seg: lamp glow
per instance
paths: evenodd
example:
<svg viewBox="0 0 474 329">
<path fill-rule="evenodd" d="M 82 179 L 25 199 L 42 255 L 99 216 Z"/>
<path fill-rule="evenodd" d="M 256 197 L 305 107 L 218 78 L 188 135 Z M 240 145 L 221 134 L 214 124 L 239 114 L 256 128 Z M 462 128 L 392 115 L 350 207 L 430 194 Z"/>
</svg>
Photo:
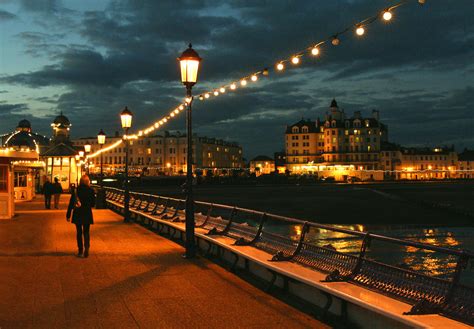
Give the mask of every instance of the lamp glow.
<svg viewBox="0 0 474 329">
<path fill-rule="evenodd" d="M 233 83 L 230 85 L 230 89 L 232 90 L 235 90 L 237 87 L 235 83 Z"/>
<path fill-rule="evenodd" d="M 365 29 L 361 26 L 360 26 L 356 29 L 356 33 L 359 37 L 360 36 L 364 35 L 365 31 Z"/>
<path fill-rule="evenodd" d="M 242 81 L 240 82 L 242 86 L 246 86 L 247 84 L 247 80 L 246 79 L 242 79 L 244 80 L 240 80 Z"/>
<path fill-rule="evenodd" d="M 132 120 L 133 116 L 132 112 L 129 110 L 127 106 L 126 106 L 120 115 L 122 128 L 130 128 L 132 124 Z"/>
<path fill-rule="evenodd" d="M 276 70 L 282 71 L 284 68 L 284 64 L 282 63 L 278 63 L 276 67 L 278 69 Z"/>
<path fill-rule="evenodd" d="M 220 93 L 225 93 L 226 89 L 223 87 L 222 87 L 219 89 Z"/>
<path fill-rule="evenodd" d="M 98 143 L 99 145 L 103 145 L 105 144 L 106 136 L 106 135 L 102 129 L 101 129 L 97 136 Z"/>
<path fill-rule="evenodd" d="M 331 45 L 338 46 L 340 43 L 340 39 L 336 36 L 334 36 L 331 42 L 333 44 Z"/>
<path fill-rule="evenodd" d="M 291 62 L 295 65 L 299 64 L 300 62 L 300 61 L 299 57 L 295 56 L 291 59 Z"/>
<path fill-rule="evenodd" d="M 258 78 L 257 75 L 252 75 L 251 78 L 252 81 L 255 82 L 259 79 Z"/>
<path fill-rule="evenodd" d="M 385 11 L 383 14 L 383 19 L 386 21 L 388 21 L 392 19 L 392 13 L 389 11 Z"/>
<path fill-rule="evenodd" d="M 193 86 L 197 81 L 199 66 L 201 59 L 195 50 L 193 49 L 190 43 L 189 46 L 182 54 L 178 59 L 180 63 L 181 73 L 181 82 L 185 85 Z"/>
<path fill-rule="evenodd" d="M 314 57 L 315 56 L 319 55 L 320 51 L 318 47 L 313 47 L 311 51 L 311 53 Z"/>
</svg>

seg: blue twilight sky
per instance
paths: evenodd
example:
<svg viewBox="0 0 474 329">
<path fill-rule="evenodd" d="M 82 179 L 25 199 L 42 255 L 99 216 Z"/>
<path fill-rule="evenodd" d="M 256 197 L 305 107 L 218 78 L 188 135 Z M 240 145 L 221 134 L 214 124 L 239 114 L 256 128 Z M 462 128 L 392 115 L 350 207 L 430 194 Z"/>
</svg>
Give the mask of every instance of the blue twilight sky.
<svg viewBox="0 0 474 329">
<path fill-rule="evenodd" d="M 190 41 L 203 59 L 199 83 L 195 88 L 196 93 L 265 67 L 272 67 L 274 63 L 390 5 L 395 1 L 375 0 L 303 1 L 289 0 L 234 0 L 228 1 L 186 0 L 0 0 L 0 133 L 11 131 L 22 118 L 30 119 L 36 132 L 50 135 L 50 123 L 61 110 L 72 121 L 72 136 L 96 135 L 102 127 L 109 135 L 119 129 L 118 112 L 127 104 L 135 114 L 134 128 L 142 128 L 162 116 L 184 96 L 184 90 L 180 83 L 176 59 Z M 283 149 L 285 126 L 301 119 L 323 117 L 332 98 L 349 114 L 359 110 L 369 115 L 372 109 L 379 109 L 383 122 L 389 125 L 389 140 L 407 145 L 455 145 L 459 150 L 474 146 L 474 8 L 473 0 L 427 0 L 423 7 L 414 0 L 395 11 L 391 23 L 377 22 L 367 27 L 366 35 L 359 39 L 352 33 L 343 35 L 339 47 L 325 46 L 317 60 L 304 57 L 302 65 L 279 73 L 272 72 L 268 78 L 231 95 L 226 95 L 207 102 L 195 102 L 194 125 L 196 133 L 241 142 L 246 158 Z M 184 115 L 166 127 L 170 130 L 184 130 Z"/>
</svg>

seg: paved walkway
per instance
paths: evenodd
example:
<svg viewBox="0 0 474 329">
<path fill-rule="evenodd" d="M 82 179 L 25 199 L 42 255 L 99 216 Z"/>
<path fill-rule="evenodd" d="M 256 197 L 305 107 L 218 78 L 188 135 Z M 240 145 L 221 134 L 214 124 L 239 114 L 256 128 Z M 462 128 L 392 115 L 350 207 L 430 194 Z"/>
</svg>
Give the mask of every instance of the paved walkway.
<svg viewBox="0 0 474 329">
<path fill-rule="evenodd" d="M 308 316 L 268 295 L 224 269 L 203 258 L 190 261 L 182 259 L 183 247 L 134 224 L 124 224 L 119 216 L 108 210 L 94 210 L 96 224 L 91 227 L 91 256 L 86 259 L 74 257 L 76 250 L 74 226 L 65 220 L 65 197 L 59 210 L 42 210 L 41 200 L 17 205 L 17 216 L 12 220 L 0 222 L 0 328 L 236 328 L 314 328 L 327 327 Z"/>
</svg>

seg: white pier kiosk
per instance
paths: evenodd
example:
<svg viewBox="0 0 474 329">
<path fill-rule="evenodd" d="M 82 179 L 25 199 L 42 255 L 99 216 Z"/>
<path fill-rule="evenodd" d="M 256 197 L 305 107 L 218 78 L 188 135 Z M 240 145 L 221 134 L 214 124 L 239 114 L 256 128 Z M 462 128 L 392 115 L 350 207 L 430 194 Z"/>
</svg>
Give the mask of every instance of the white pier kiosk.
<svg viewBox="0 0 474 329">
<path fill-rule="evenodd" d="M 0 148 L 0 220 L 5 219 L 11 219 L 14 215 L 15 196 L 14 181 L 14 164 L 21 161 L 24 165 L 28 162 L 37 162 L 39 158 L 38 151 L 27 149 L 16 150 L 12 148 Z"/>
</svg>

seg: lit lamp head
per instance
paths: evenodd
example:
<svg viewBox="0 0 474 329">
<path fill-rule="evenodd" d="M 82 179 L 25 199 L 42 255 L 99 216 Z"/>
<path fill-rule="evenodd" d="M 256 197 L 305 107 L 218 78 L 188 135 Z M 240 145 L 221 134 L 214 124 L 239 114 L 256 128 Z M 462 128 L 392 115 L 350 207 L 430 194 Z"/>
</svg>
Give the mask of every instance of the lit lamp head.
<svg viewBox="0 0 474 329">
<path fill-rule="evenodd" d="M 125 128 L 130 128 L 132 124 L 132 120 L 133 116 L 132 112 L 129 110 L 127 106 L 123 109 L 123 110 L 120 115 L 122 128 L 127 129 Z"/>
<path fill-rule="evenodd" d="M 102 129 L 101 129 L 97 136 L 98 144 L 100 145 L 104 145 L 105 143 L 106 135 Z"/>
<path fill-rule="evenodd" d="M 197 52 L 193 49 L 191 44 L 189 44 L 189 48 L 184 51 L 178 59 L 180 63 L 181 73 L 181 80 L 183 84 L 187 87 L 192 87 L 197 81 L 198 74 L 200 61 L 203 60 L 199 56 Z"/>
<path fill-rule="evenodd" d="M 85 144 L 84 146 L 84 150 L 86 153 L 90 153 L 91 149 L 91 145 L 89 144 Z"/>
<path fill-rule="evenodd" d="M 84 155 L 84 151 L 79 151 L 79 157 L 81 157 L 81 159 Z"/>
</svg>

